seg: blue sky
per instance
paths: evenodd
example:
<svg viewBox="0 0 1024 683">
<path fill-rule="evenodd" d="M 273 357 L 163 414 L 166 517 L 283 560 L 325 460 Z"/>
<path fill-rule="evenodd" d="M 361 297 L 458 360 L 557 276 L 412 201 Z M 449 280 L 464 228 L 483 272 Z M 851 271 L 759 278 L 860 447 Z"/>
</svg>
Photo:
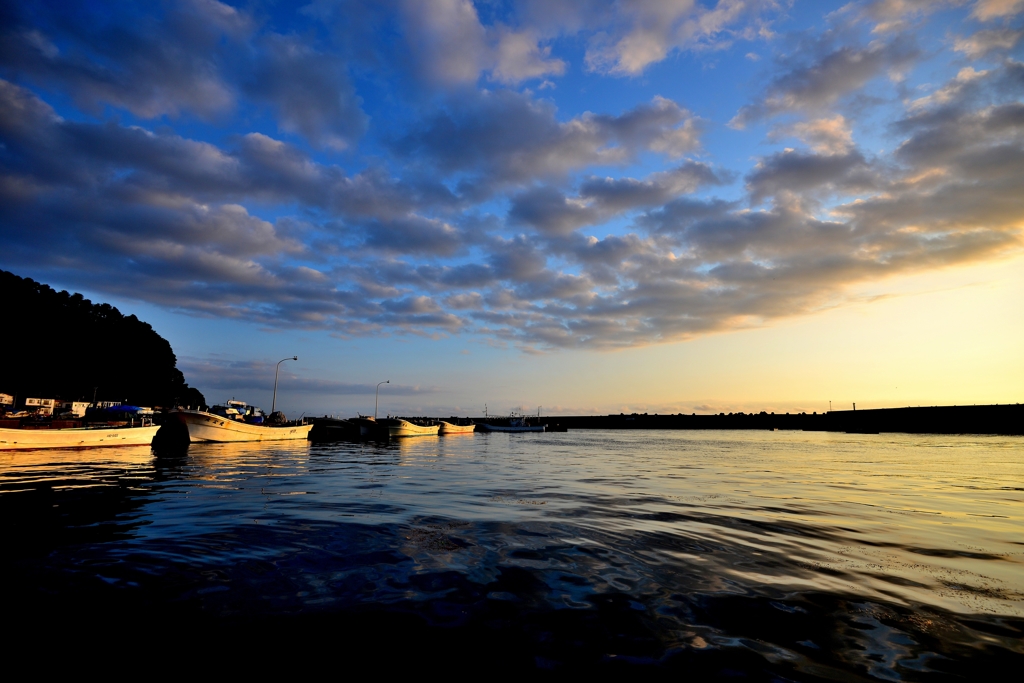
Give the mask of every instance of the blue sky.
<svg viewBox="0 0 1024 683">
<path fill-rule="evenodd" d="M 388 378 L 386 412 L 472 413 L 543 407 L 550 412 L 821 410 L 831 400 L 868 406 L 1018 400 L 1024 368 L 1010 340 L 1019 338 L 1024 120 L 1024 0 L 811 2 L 759 0 L 472 2 L 467 0 L 281 3 L 191 0 L 176 2 L 16 2 L 0 4 L 0 267 L 136 312 L 173 343 L 188 381 L 217 401 L 233 395 L 267 404 L 277 359 L 300 355 L 284 366 L 280 402 L 289 412 L 370 412 L 375 382 Z"/>
</svg>

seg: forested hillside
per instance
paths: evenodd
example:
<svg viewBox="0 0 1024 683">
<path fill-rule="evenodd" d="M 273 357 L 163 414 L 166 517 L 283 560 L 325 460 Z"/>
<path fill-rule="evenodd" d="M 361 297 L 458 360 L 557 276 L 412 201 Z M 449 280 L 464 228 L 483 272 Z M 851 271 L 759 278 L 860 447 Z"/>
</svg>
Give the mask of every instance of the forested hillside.
<svg viewBox="0 0 1024 683">
<path fill-rule="evenodd" d="M 176 358 L 169 343 L 153 330 L 151 326 L 132 315 L 126 317 L 109 304 L 94 304 L 78 293 L 58 292 L 46 285 L 0 270 L 0 307 L 3 323 L 0 327 L 0 392 L 15 394 L 21 399 L 26 397 L 57 398 L 68 400 L 109 400 L 149 406 L 198 405 L 205 403 L 202 393 L 188 385 L 176 365 Z"/>
</svg>

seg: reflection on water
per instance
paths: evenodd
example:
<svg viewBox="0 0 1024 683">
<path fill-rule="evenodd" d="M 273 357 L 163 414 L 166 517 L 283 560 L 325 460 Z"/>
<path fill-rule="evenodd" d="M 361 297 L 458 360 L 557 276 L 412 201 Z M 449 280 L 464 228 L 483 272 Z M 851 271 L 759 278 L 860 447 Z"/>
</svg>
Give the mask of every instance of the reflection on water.
<svg viewBox="0 0 1024 683">
<path fill-rule="evenodd" d="M 154 456 L 147 448 L 29 452 L 0 455 L 0 508 L 4 546 L 16 560 L 6 566 L 4 580 L 29 585 L 26 611 L 38 600 L 102 599 L 105 604 L 142 604 L 223 619 L 299 615 L 322 619 L 359 612 L 371 624 L 375 614 L 391 625 L 414 614 L 422 632 L 458 631 L 461 638 L 500 633 L 489 647 L 528 666 L 608 664 L 679 666 L 695 671 L 804 678 L 855 676 L 892 680 L 971 672 L 1024 656 L 1024 526 L 1024 441 L 1019 438 L 762 432 L 580 432 L 556 434 L 493 434 L 411 438 L 389 443 L 193 444 L 185 454 Z"/>
</svg>

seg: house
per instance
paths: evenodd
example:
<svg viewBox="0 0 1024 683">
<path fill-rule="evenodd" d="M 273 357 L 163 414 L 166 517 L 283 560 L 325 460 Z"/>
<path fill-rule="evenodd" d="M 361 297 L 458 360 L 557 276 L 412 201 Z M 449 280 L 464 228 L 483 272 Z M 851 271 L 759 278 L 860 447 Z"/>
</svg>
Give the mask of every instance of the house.
<svg viewBox="0 0 1024 683">
<path fill-rule="evenodd" d="M 37 415 L 52 416 L 56 405 L 56 400 L 51 398 L 47 399 L 43 398 L 26 398 L 24 406 L 29 409 L 35 409 L 34 411 Z"/>
</svg>

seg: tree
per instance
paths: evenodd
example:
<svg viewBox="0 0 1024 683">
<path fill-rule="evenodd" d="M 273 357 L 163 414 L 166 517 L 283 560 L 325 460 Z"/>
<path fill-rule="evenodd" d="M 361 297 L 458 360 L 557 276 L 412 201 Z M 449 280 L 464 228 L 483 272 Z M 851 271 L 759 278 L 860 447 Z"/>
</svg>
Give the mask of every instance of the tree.
<svg viewBox="0 0 1024 683">
<path fill-rule="evenodd" d="M 125 316 L 108 304 L 94 304 L 78 293 L 58 292 L 46 285 L 0 270 L 0 286 L 5 331 L 0 334 L 0 391 L 23 397 L 33 396 L 71 400 L 112 400 L 147 406 L 205 405 L 204 395 L 186 383 L 170 344 L 145 323 L 133 315 Z"/>
</svg>

